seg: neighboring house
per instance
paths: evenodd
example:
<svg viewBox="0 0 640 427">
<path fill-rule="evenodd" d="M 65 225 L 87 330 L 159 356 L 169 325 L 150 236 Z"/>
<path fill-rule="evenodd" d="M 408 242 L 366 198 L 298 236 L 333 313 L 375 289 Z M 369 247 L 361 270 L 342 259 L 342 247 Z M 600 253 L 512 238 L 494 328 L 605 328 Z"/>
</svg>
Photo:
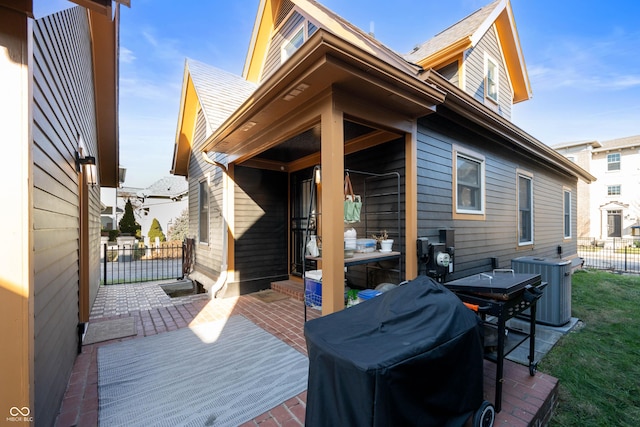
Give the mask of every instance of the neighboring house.
<svg viewBox="0 0 640 427">
<path fill-rule="evenodd" d="M 118 160 L 118 133 L 117 112 L 119 3 L 101 0 L 79 0 L 69 3 L 70 8 L 47 16 L 34 18 L 32 0 L 0 0 L 0 131 L 2 143 L 0 150 L 6 162 L 0 173 L 6 206 L 1 215 L 5 239 L 0 254 L 0 415 L 2 423 L 12 424 L 17 414 L 17 424 L 50 426 L 54 424 L 80 345 L 81 335 L 99 286 L 100 186 L 117 186 Z M 97 180 L 96 186 L 89 183 L 94 176 Z"/>
<path fill-rule="evenodd" d="M 141 232 L 143 236 L 147 235 L 154 218 L 158 219 L 163 231 L 166 236 L 168 230 L 174 220 L 181 215 L 184 210 L 188 208 L 188 183 L 183 177 L 173 176 L 168 176 L 160 179 L 145 189 L 126 187 L 114 189 L 103 189 L 101 193 L 101 199 L 104 206 L 101 216 L 102 228 L 106 230 L 117 229 L 119 222 L 122 217 L 127 200 L 131 200 L 136 221 L 141 225 Z"/>
<path fill-rule="evenodd" d="M 402 56 L 313 0 L 261 0 L 242 77 L 236 76 L 193 60 L 186 60 L 173 161 L 172 173 L 190 179 L 190 234 L 196 241 L 193 277 L 207 285 L 213 294 L 237 294 L 267 288 L 277 280 L 301 280 L 305 231 L 311 196 L 315 198 L 313 230 L 322 240 L 322 308 L 324 315 L 344 308 L 344 255 L 343 186 L 346 169 L 375 174 L 397 172 L 400 176 L 400 197 L 392 196 L 395 180 L 387 179 L 365 188 L 363 174 L 350 174 L 355 192 L 363 195 L 376 187 L 380 198 L 364 200 L 368 220 L 353 225 L 361 238 L 384 229 L 395 231 L 397 212 L 401 219 L 393 248 L 401 252 L 400 263 L 388 264 L 400 270 L 401 278 L 414 279 L 423 267 L 418 260 L 417 237 L 440 241 L 442 229 L 447 246 L 455 246 L 454 268 L 448 279 L 488 270 L 492 261 L 499 267 L 510 267 L 510 259 L 523 255 L 576 257 L 576 186 L 580 179 L 590 183 L 594 177 L 509 121 L 512 104 L 530 99 L 530 87 L 509 0 L 497 0 Z M 359 286 L 377 285 L 376 270 L 350 266 L 346 279 Z M 319 185 L 312 184 L 316 165 L 321 170 Z M 392 220 L 383 216 L 393 211 Z"/>
<path fill-rule="evenodd" d="M 585 141 L 559 144 L 553 147 L 559 152 L 599 179 L 596 183 L 588 186 L 578 183 L 578 218 L 577 231 L 579 237 L 587 237 L 605 241 L 614 238 L 630 238 L 640 235 L 640 135 L 604 141 Z"/>
</svg>

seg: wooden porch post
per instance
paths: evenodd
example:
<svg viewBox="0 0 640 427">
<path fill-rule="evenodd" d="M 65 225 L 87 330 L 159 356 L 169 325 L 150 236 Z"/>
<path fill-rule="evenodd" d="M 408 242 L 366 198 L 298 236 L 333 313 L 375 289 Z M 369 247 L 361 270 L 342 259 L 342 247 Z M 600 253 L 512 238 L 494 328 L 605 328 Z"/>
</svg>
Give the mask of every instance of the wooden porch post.
<svg viewBox="0 0 640 427">
<path fill-rule="evenodd" d="M 323 248 L 322 293 L 322 314 L 326 315 L 344 309 L 344 210 L 343 205 L 344 181 L 344 155 L 343 112 L 336 110 L 332 94 L 322 108 L 321 117 L 321 183 L 322 187 L 321 198 L 322 208 L 321 223 Z"/>
<path fill-rule="evenodd" d="M 33 318 L 34 302 L 33 261 L 32 175 L 32 82 L 32 21 L 28 16 L 32 10 L 27 1 L 10 2 L 16 9 L 0 8 L 0 91 L 0 138 L 3 142 L 0 151 L 5 162 L 0 171 L 0 180 L 3 184 L 3 198 L 8 205 L 0 211 L 0 219 L 5 231 L 5 243 L 0 250 L 0 349 L 0 425 L 14 424 L 7 420 L 13 415 L 11 408 L 20 408 L 21 413 L 26 415 L 18 425 L 33 425 L 34 399 L 34 331 Z M 25 8 L 22 13 L 17 10 L 21 5 Z"/>
<path fill-rule="evenodd" d="M 405 280 L 412 280 L 417 277 L 418 270 L 417 261 L 417 248 L 416 246 L 418 221 L 417 220 L 418 179 L 417 162 L 417 121 L 414 120 L 412 131 L 405 134 L 405 167 L 406 171 L 405 182 L 405 204 L 406 208 L 405 219 L 405 252 L 406 256 L 405 265 Z"/>
</svg>

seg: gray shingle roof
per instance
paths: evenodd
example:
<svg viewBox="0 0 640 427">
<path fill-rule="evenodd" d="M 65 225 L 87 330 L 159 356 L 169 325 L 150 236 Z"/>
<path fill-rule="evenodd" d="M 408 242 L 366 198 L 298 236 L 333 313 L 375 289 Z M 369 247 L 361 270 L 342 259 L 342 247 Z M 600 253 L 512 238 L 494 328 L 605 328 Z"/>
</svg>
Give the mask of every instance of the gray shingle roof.
<svg viewBox="0 0 640 427">
<path fill-rule="evenodd" d="M 640 147 L 640 135 L 636 135 L 627 137 L 614 139 L 601 142 L 602 146 L 603 147 L 596 150 L 593 152 L 600 151 L 604 151 L 613 149 L 624 148 Z"/>
<path fill-rule="evenodd" d="M 153 184 L 145 189 L 138 191 L 138 196 L 148 198 L 148 197 L 167 198 L 178 198 L 183 196 L 188 193 L 188 182 L 184 177 L 178 176 L 166 176 L 153 183 Z"/>
<path fill-rule="evenodd" d="M 497 0 L 480 9 L 453 25 L 449 27 L 423 43 L 416 46 L 412 52 L 407 53 L 404 57 L 408 62 L 417 62 L 447 47 L 452 45 L 465 37 L 471 36 L 475 32 L 494 10 L 501 0 Z"/>
<path fill-rule="evenodd" d="M 187 59 L 186 66 L 190 74 L 199 100 L 202 106 L 207 122 L 207 136 L 217 129 L 230 115 L 234 113 L 255 90 L 257 85 L 242 78 L 242 77 L 192 59 Z"/>
</svg>

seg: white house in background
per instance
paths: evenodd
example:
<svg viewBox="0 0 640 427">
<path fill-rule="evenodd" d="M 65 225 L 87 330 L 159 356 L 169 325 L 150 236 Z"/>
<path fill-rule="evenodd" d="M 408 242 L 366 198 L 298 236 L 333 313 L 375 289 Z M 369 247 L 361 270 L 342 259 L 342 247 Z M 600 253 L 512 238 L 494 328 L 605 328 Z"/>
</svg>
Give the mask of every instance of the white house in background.
<svg viewBox="0 0 640 427">
<path fill-rule="evenodd" d="M 596 182 L 589 185 L 578 182 L 578 236 L 605 240 L 615 238 L 629 238 L 640 235 L 640 135 L 599 142 L 594 140 L 559 144 L 553 147 L 559 152 L 598 178 Z"/>
<path fill-rule="evenodd" d="M 101 199 L 103 206 L 101 217 L 102 228 L 108 230 L 116 229 L 124 211 L 127 200 L 131 200 L 136 220 L 141 226 L 142 235 L 147 236 L 154 218 L 158 219 L 163 231 L 166 235 L 171 224 L 188 206 L 188 182 L 183 177 L 173 176 L 167 176 L 155 182 L 147 188 L 124 187 L 115 189 L 111 188 L 104 189 L 101 193 Z"/>
</svg>

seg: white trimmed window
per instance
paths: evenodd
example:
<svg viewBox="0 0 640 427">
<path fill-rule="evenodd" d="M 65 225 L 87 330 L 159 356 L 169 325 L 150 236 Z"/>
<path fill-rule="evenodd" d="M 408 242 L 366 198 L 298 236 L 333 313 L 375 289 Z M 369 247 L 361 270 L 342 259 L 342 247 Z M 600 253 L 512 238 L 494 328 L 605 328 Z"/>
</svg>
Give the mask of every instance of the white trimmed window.
<svg viewBox="0 0 640 427">
<path fill-rule="evenodd" d="M 484 82 L 485 94 L 485 98 L 489 99 L 497 103 L 498 102 L 499 84 L 499 68 L 497 62 L 487 55 L 485 55 L 485 75 Z"/>
<path fill-rule="evenodd" d="M 518 219 L 518 245 L 529 245 L 533 244 L 533 199 L 532 176 L 522 174 L 518 174 L 518 210 L 519 214 Z"/>
<path fill-rule="evenodd" d="M 288 58 L 292 56 L 295 51 L 304 43 L 305 39 L 305 26 L 303 25 L 293 32 L 290 38 L 285 40 L 282 45 L 281 52 L 281 63 L 284 63 Z"/>
<path fill-rule="evenodd" d="M 456 188 L 455 189 L 455 213 L 460 214 L 484 215 L 485 209 L 485 161 L 484 156 L 467 151 L 459 151 L 459 149 L 455 149 L 455 163 L 454 167 Z"/>
<path fill-rule="evenodd" d="M 619 196 L 621 193 L 621 186 L 619 185 L 610 185 L 608 186 L 607 187 L 607 196 Z"/>
<path fill-rule="evenodd" d="M 209 243 L 209 196 L 209 191 L 208 178 L 199 183 L 199 242 L 205 244 Z"/>
<path fill-rule="evenodd" d="M 568 190 L 564 190 L 564 228 L 564 238 L 571 238 L 571 197 L 572 193 Z"/>
<path fill-rule="evenodd" d="M 607 154 L 607 170 L 610 171 L 616 171 L 620 170 L 620 153 L 615 153 L 611 154 Z"/>
</svg>

